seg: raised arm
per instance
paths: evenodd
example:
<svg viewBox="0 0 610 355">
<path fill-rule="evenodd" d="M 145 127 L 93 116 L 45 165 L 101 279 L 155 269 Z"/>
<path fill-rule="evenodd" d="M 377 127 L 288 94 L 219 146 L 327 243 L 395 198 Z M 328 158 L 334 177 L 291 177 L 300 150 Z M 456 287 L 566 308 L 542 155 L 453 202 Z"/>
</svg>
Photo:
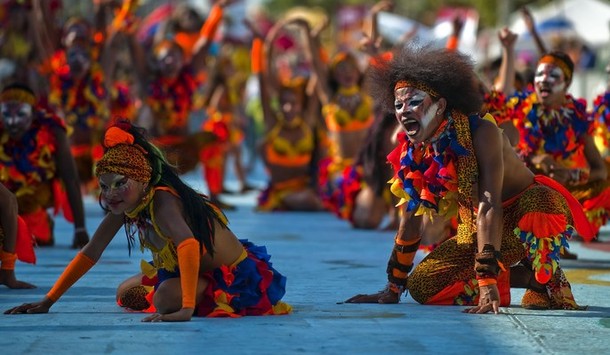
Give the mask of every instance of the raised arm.
<svg viewBox="0 0 610 355">
<path fill-rule="evenodd" d="M 260 97 L 264 120 L 267 127 L 271 126 L 275 120 L 272 109 L 271 108 L 272 90 L 270 82 L 269 67 L 265 62 L 270 54 L 269 52 L 265 50 L 264 37 L 255 25 L 246 18 L 243 23 L 250 29 L 253 37 L 251 52 L 251 70 L 252 74 L 256 75 L 258 80 Z"/>
<path fill-rule="evenodd" d="M 133 65 L 135 76 L 138 81 L 140 90 L 145 90 L 147 84 L 151 79 L 152 73 L 150 69 L 149 64 L 146 57 L 146 52 L 144 48 L 140 42 L 136 39 L 135 33 L 128 33 L 127 36 L 128 47 L 131 58 Z"/>
<path fill-rule="evenodd" d="M 32 37 L 38 53 L 38 60 L 42 63 L 47 63 L 53 55 L 56 50 L 60 40 L 60 31 L 57 29 L 53 20 L 54 19 L 48 6 L 50 1 L 34 0 L 32 2 L 32 10 L 30 14 L 31 18 L 30 22 L 31 26 Z M 45 68 L 46 70 L 50 70 L 50 68 Z"/>
<path fill-rule="evenodd" d="M 522 17 L 527 28 L 535 42 L 540 56 L 542 56 L 547 53 L 547 48 L 539 34 L 537 30 L 536 31 L 535 21 L 531 13 L 527 7 L 523 7 L 521 10 Z"/>
<path fill-rule="evenodd" d="M 380 35 L 379 36 L 378 17 L 379 13 L 383 11 L 392 11 L 394 7 L 393 1 L 386 0 L 382 0 L 374 5 L 371 9 L 369 14 L 370 18 L 370 29 L 366 32 L 368 32 L 368 36 L 373 47 L 371 48 L 374 52 L 368 54 L 374 55 L 376 54 L 381 43 L 382 39 Z"/>
<path fill-rule="evenodd" d="M 460 15 L 456 15 L 452 22 L 452 33 L 449 37 L 446 44 L 446 49 L 450 51 L 457 51 L 459 44 L 459 40 L 462 30 L 464 26 L 464 19 Z"/>
<path fill-rule="evenodd" d="M 515 89 L 514 85 L 516 72 L 515 69 L 514 50 L 514 46 L 517 39 L 517 35 L 505 27 L 498 32 L 498 37 L 502 46 L 502 59 L 497 80 L 494 84 L 494 89 L 507 95 L 511 95 L 514 93 Z M 510 119 L 501 123 L 500 126 L 504 131 L 513 146 L 518 144 L 520 137 L 519 132 Z"/>
<path fill-rule="evenodd" d="M 515 72 L 514 47 L 518 36 L 506 27 L 503 27 L 498 33 L 498 37 L 502 47 L 502 59 L 497 81 L 494 85 L 495 89 L 509 95 L 513 94 L 514 90 Z"/>
<path fill-rule="evenodd" d="M 299 17 L 290 18 L 288 23 L 291 23 L 301 27 L 306 41 L 305 46 L 307 51 L 306 55 L 310 58 L 313 68 L 315 79 L 315 87 L 320 101 L 323 105 L 328 103 L 330 101 L 332 94 L 328 84 L 328 72 L 324 63 L 322 62 L 321 53 L 322 48 L 318 37 L 313 36 L 309 23 L 306 19 Z"/>
<path fill-rule="evenodd" d="M 205 60 L 210 46 L 213 42 L 213 39 L 220 24 L 223 18 L 224 8 L 232 3 L 235 0 L 220 0 L 212 7 L 208 16 L 205 22 L 200 29 L 200 36 L 193 49 L 193 56 L 191 61 L 191 65 L 196 73 L 197 72 L 203 69 L 205 65 Z"/>
</svg>

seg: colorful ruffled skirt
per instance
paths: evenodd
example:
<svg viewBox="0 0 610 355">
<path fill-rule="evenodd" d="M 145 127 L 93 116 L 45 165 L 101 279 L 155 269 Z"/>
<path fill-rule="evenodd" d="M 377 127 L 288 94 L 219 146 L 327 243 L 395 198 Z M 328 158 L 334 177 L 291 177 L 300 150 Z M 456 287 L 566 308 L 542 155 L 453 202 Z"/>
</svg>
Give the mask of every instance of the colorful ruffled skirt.
<svg viewBox="0 0 610 355">
<path fill-rule="evenodd" d="M 265 246 L 258 246 L 246 240 L 240 240 L 244 248 L 242 255 L 232 265 L 219 267 L 200 276 L 208 282 L 202 301 L 196 305 L 194 315 L 206 317 L 235 317 L 257 315 L 278 315 L 291 313 L 292 307 L 281 300 L 285 293 L 286 278 L 273 268 Z M 155 290 L 163 281 L 180 276 L 179 271 L 169 271 L 165 269 L 157 269 L 152 272 L 143 270 L 145 275 L 142 281 L 143 286 L 149 286 L 149 291 L 145 296 L 149 307 L 141 310 L 152 313 L 156 311 L 152 302 Z M 128 306 L 120 302 L 120 306 Z"/>
<path fill-rule="evenodd" d="M 351 220 L 353 212 L 355 198 L 362 188 L 361 183 L 363 183 L 361 168 L 353 165 L 353 159 L 333 159 L 329 157 L 321 160 L 319 164 L 319 189 L 323 204 L 326 209 L 336 214 L 340 219 Z"/>
</svg>

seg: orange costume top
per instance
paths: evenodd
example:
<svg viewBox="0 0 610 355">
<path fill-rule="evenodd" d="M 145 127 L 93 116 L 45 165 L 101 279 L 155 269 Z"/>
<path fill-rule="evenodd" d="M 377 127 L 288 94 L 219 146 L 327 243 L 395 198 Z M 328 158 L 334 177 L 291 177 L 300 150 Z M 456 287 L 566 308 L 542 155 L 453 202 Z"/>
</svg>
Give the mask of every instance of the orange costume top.
<svg viewBox="0 0 610 355">
<path fill-rule="evenodd" d="M 372 108 L 372 99 L 370 96 L 361 94 L 358 85 L 350 88 L 340 88 L 336 96 L 333 101 L 323 106 L 322 110 L 328 130 L 332 132 L 355 131 L 367 129 L 372 125 L 374 118 Z M 360 100 L 358 107 L 351 113 L 343 109 L 340 103 L 343 99 L 348 100 Z"/>
<path fill-rule="evenodd" d="M 311 127 L 299 117 L 295 117 L 289 122 L 282 117 L 277 120 L 276 125 L 270 130 L 265 139 L 265 153 L 267 162 L 270 164 L 288 167 L 297 167 L 306 165 L 310 163 L 312 158 L 312 153 L 314 149 L 314 139 Z M 280 136 L 282 130 L 291 130 L 294 129 L 300 129 L 302 132 L 302 136 L 298 141 L 294 142 Z"/>
</svg>

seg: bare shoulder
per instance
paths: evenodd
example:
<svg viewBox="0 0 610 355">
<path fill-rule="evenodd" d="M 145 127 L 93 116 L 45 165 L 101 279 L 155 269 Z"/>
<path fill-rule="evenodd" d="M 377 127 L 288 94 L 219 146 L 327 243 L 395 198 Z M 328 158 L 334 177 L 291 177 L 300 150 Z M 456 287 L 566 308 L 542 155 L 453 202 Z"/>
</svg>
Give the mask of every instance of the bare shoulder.
<svg viewBox="0 0 610 355">
<path fill-rule="evenodd" d="M 503 134 L 500 128 L 494 123 L 484 119 L 481 119 L 477 127 L 473 132 L 473 143 L 475 150 L 478 154 L 488 151 L 493 150 L 494 147 L 500 149 L 502 148 L 503 144 Z"/>
<path fill-rule="evenodd" d="M 479 122 L 477 124 L 477 128 L 474 132 L 474 138 L 476 139 L 477 137 L 484 136 L 494 135 L 499 137 L 499 133 L 501 132 L 500 128 L 494 123 L 489 121 L 489 120 L 481 118 Z"/>
<path fill-rule="evenodd" d="M 168 191 L 164 190 L 155 190 L 153 197 L 154 207 L 155 213 L 161 212 L 166 213 L 172 211 L 180 212 L 182 208 L 180 198 Z"/>
</svg>

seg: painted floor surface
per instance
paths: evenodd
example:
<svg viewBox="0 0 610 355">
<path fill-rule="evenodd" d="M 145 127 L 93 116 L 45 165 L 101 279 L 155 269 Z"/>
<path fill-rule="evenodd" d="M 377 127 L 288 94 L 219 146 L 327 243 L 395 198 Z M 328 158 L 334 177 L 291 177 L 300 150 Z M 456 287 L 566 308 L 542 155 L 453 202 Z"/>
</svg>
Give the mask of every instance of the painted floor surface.
<svg viewBox="0 0 610 355">
<path fill-rule="evenodd" d="M 288 277 L 286 301 L 294 307 L 294 312 L 287 316 L 247 317 L 235 319 L 196 318 L 186 323 L 142 323 L 143 314 L 127 312 L 114 303 L 116 285 L 138 271 L 140 259 L 149 257 L 137 250 L 128 257 L 126 237 L 121 229 L 95 267 L 69 290 L 53 307 L 48 315 L 0 315 L 0 348 L 3 354 L 270 354 L 428 354 L 533 354 L 610 353 L 610 227 L 602 230 L 602 242 L 585 245 L 573 241 L 571 250 L 579 255 L 579 260 L 565 260 L 563 265 L 578 303 L 589 306 L 587 311 L 532 311 L 518 307 L 524 290 L 512 290 L 512 307 L 503 308 L 501 316 L 461 314 L 462 307 L 436 306 L 421 306 L 408 297 L 395 305 L 337 304 L 357 293 L 372 293 L 385 285 L 385 268 L 394 233 L 382 231 L 358 231 L 328 213 L 284 213 L 262 214 L 253 211 L 256 192 L 241 196 L 226 196 L 226 200 L 237 205 L 239 210 L 227 213 L 232 230 L 241 238 L 249 239 L 268 248 L 274 267 Z M 37 265 L 17 264 L 16 272 L 19 279 L 36 284 L 39 288 L 31 290 L 10 290 L 0 285 L 0 309 L 4 310 L 25 302 L 37 301 L 46 293 L 76 252 L 69 248 L 73 228 L 59 218 L 56 227 L 56 247 L 37 249 Z M 86 200 L 87 224 L 91 234 L 99 223 L 102 213 L 94 200 Z M 194 187 L 206 191 L 194 173 L 189 181 Z"/>
</svg>

